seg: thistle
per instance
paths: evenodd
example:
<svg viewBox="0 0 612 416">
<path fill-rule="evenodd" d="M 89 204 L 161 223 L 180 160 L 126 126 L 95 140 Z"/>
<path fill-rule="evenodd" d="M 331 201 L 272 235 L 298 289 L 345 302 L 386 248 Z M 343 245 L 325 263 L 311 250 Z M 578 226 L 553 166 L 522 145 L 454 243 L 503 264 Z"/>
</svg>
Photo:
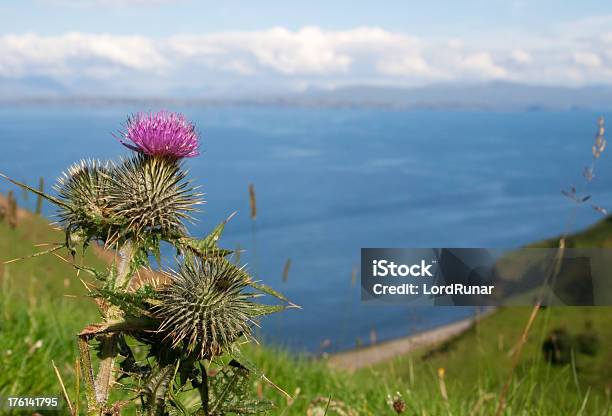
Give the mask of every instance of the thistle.
<svg viewBox="0 0 612 416">
<path fill-rule="evenodd" d="M 66 230 L 73 231 L 78 229 L 85 230 L 90 230 L 104 224 L 110 214 L 109 195 L 109 170 L 108 165 L 95 160 L 82 160 L 67 169 L 54 187 L 58 193 L 58 197 L 66 204 L 59 207 L 58 216 L 60 222 Z"/>
<path fill-rule="evenodd" d="M 183 115 L 166 111 L 161 111 L 157 113 L 138 113 L 127 119 L 126 131 L 120 132 L 120 140 L 123 145 L 133 150 L 146 155 L 158 157 L 165 157 L 173 159 L 190 158 L 199 155 L 199 145 L 198 136 L 194 125 L 187 121 Z"/>
<path fill-rule="evenodd" d="M 189 255 L 177 271 L 168 273 L 170 282 L 159 291 L 160 302 L 155 308 L 155 315 L 162 320 L 159 331 L 166 334 L 166 338 L 170 339 L 174 348 L 183 345 L 189 353 L 194 353 L 199 359 L 217 356 L 228 350 L 232 343 L 241 337 L 251 335 L 251 326 L 258 315 L 258 305 L 249 300 L 255 295 L 244 291 L 249 285 L 249 278 L 243 269 L 222 257 L 212 257 L 205 259 L 197 259 Z"/>
<path fill-rule="evenodd" d="M 124 160 L 112 170 L 110 177 L 109 199 L 112 215 L 122 219 L 125 224 L 122 234 L 138 240 L 146 233 L 158 233 L 162 239 L 171 239 L 186 234 L 184 220 L 189 221 L 193 220 L 190 214 L 195 211 L 197 206 L 203 203 L 201 199 L 202 194 L 197 193 L 186 178 L 187 173 L 179 163 L 164 158 L 152 157 L 142 154 L 137 154 Z"/>
<path fill-rule="evenodd" d="M 56 183 L 57 197 L 0 174 L 4 178 L 58 206 L 59 224 L 66 232 L 66 241 L 34 256 L 56 251 L 66 246 L 74 256 L 76 244 L 82 244 L 84 249 L 92 239 L 119 248 L 114 262 L 105 272 L 83 266 L 74 267 L 91 275 L 95 281 L 85 285 L 99 306 L 103 322 L 86 326 L 78 335 L 79 367 L 84 381 L 88 415 L 117 414 L 129 401 L 111 402 L 110 390 L 126 387 L 139 393 L 141 414 L 161 416 L 180 410 L 184 415 L 195 394 L 199 396 L 198 414 L 253 414 L 268 408 L 265 401 L 250 397 L 251 377 L 266 378 L 241 357 L 238 340 L 251 338 L 251 328 L 261 316 L 296 306 L 271 288 L 253 281 L 246 271 L 225 258 L 233 252 L 216 245 L 229 218 L 200 240 L 188 234 L 185 224 L 202 201 L 201 195 L 188 179 L 180 159 L 198 155 L 198 138 L 194 126 L 179 114 L 162 111 L 158 113 L 140 113 L 128 119 L 126 132 L 120 138 L 121 143 L 136 152 L 116 163 L 84 160 L 71 166 Z M 148 265 L 153 254 L 161 264 L 160 241 L 169 242 L 183 257 L 177 271 L 161 273 L 162 284 L 155 278 L 142 280 L 139 271 Z M 214 358 L 227 352 L 232 358 L 229 364 L 213 363 L 223 376 L 207 377 Z M 263 294 L 275 298 L 287 305 L 266 305 L 253 302 L 253 298 Z M 146 359 L 136 357 L 128 338 L 147 352 Z M 95 348 L 99 358 L 97 375 L 90 349 Z M 64 395 L 73 416 L 78 413 L 64 389 Z M 134 276 L 139 276 L 140 286 L 132 285 Z M 188 382 L 198 391 L 194 392 L 184 388 Z M 93 338 L 99 342 L 90 346 Z"/>
</svg>

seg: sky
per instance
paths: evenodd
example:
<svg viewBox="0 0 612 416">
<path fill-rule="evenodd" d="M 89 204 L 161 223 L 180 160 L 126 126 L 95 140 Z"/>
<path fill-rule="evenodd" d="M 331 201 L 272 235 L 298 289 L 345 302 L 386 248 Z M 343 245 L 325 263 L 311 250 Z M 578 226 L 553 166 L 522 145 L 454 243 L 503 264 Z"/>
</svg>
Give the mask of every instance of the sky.
<svg viewBox="0 0 612 416">
<path fill-rule="evenodd" d="M 439 83 L 477 83 L 498 80 L 530 84 L 574 86 L 612 84 L 612 4 L 607 0 L 571 2 L 555 0 L 371 1 L 319 0 L 301 1 L 111 0 L 0 0 L 0 89 L 0 96 L 12 93 L 43 94 L 65 93 L 162 96 L 173 95 L 201 96 L 267 94 L 354 85 L 417 86 Z"/>
</svg>

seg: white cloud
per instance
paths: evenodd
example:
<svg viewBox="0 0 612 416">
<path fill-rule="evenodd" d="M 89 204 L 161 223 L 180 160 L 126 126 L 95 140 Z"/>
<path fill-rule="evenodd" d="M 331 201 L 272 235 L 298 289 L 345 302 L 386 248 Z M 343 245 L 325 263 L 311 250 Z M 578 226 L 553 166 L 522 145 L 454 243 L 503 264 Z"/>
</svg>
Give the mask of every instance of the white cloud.
<svg viewBox="0 0 612 416">
<path fill-rule="evenodd" d="M 602 61 L 600 57 L 596 54 L 592 52 L 584 51 L 581 51 L 574 53 L 573 57 L 576 63 L 587 67 L 596 68 L 602 66 Z"/>
<path fill-rule="evenodd" d="M 512 57 L 516 63 L 521 64 L 528 64 L 532 62 L 532 58 L 530 54 L 524 50 L 522 49 L 516 49 L 512 51 Z"/>
<path fill-rule="evenodd" d="M 413 38 L 403 35 L 393 34 L 377 28 L 360 28 L 344 31 L 326 31 L 316 27 L 306 27 L 296 31 L 291 31 L 285 28 L 277 27 L 265 31 L 247 32 L 231 32 L 197 36 L 175 36 L 169 39 L 169 44 L 172 49 L 187 58 L 201 58 L 210 63 L 218 62 L 222 57 L 235 56 L 241 57 L 243 63 L 250 62 L 253 70 L 257 68 L 288 75 L 321 75 L 342 74 L 354 68 L 357 61 L 373 63 L 384 71 L 389 66 L 405 64 L 413 58 L 415 68 L 424 63 L 419 64 L 418 42 Z"/>
<path fill-rule="evenodd" d="M 447 42 L 448 47 L 452 48 L 453 49 L 460 49 L 464 47 L 465 43 L 462 39 L 454 38 L 450 39 Z"/>
<path fill-rule="evenodd" d="M 401 56 L 391 59 L 381 60 L 377 66 L 380 72 L 383 74 L 398 76 L 408 76 L 413 75 L 426 76 L 428 75 L 433 76 L 435 72 L 426 62 L 421 56 L 409 55 L 407 56 Z"/>
<path fill-rule="evenodd" d="M 167 66 L 167 62 L 163 55 L 157 50 L 153 40 L 140 36 L 121 36 L 85 34 L 75 32 L 57 36 L 41 36 L 34 34 L 0 36 L 0 54 L 3 58 L 0 68 L 0 75 L 11 76 L 45 75 L 62 77 L 90 71 L 90 73 L 113 70 L 134 70 L 158 72 L 162 70 Z"/>
<path fill-rule="evenodd" d="M 507 39 L 484 35 L 476 40 L 453 38 L 426 39 L 373 27 L 361 27 L 345 30 L 327 30 L 314 26 L 294 30 L 278 27 L 257 31 L 239 31 L 204 34 L 178 34 L 162 38 L 72 32 L 54 36 L 44 36 L 30 33 L 0 36 L 0 76 L 9 77 L 47 76 L 70 86 L 88 80 L 95 81 L 97 89 L 114 84 L 129 89 L 138 87 L 150 93 L 163 92 L 164 88 L 179 88 L 193 90 L 221 90 L 247 84 L 251 88 L 300 88 L 361 83 L 384 85 L 421 85 L 442 80 L 455 81 L 481 81 L 500 79 L 536 84 L 561 84 L 612 83 L 612 33 L 604 31 L 595 33 L 591 30 L 551 33 L 548 37 L 525 34 Z M 591 28 L 580 21 L 574 28 Z"/>
<path fill-rule="evenodd" d="M 480 52 L 471 54 L 462 59 L 460 67 L 470 73 L 473 73 L 476 77 L 480 77 L 486 79 L 505 78 L 507 75 L 507 71 L 503 68 L 496 64 L 490 54 L 486 52 Z"/>
<path fill-rule="evenodd" d="M 273 70 L 286 74 L 295 74 L 312 73 L 319 74 L 341 72 L 345 72 L 351 64 L 351 58 L 338 50 L 335 46 L 335 40 L 333 36 L 328 36 L 318 28 L 308 27 L 295 32 L 282 28 L 275 28 L 265 32 L 260 32 L 252 36 L 247 35 L 245 39 L 247 47 L 256 58 L 258 63 Z"/>
</svg>

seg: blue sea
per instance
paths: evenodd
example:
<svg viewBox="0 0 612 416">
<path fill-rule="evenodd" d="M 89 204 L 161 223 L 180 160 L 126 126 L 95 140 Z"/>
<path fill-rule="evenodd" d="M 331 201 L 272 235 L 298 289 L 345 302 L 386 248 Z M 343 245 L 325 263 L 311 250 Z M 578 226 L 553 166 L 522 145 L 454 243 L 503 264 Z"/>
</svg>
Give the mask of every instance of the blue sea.
<svg viewBox="0 0 612 416">
<path fill-rule="evenodd" d="M 303 308 L 264 319 L 260 334 L 266 341 L 300 351 L 318 352 L 346 349 L 369 341 L 374 330 L 378 341 L 403 336 L 472 315 L 472 308 L 371 306 L 361 304 L 359 282 L 352 281 L 362 247 L 487 247 L 510 248 L 564 232 L 572 205 L 559 191 L 573 186 L 587 190 L 596 204 L 612 209 L 612 155 L 604 154 L 596 167 L 594 181 L 585 189 L 582 171 L 590 162 L 598 113 L 589 111 L 537 112 L 397 111 L 377 109 L 332 109 L 235 106 L 208 108 L 169 108 L 183 112 L 199 126 L 203 155 L 187 163 L 196 184 L 201 185 L 208 201 L 191 231 L 201 237 L 235 210 L 239 213 L 228 225 L 220 245 L 247 250 L 242 257 L 256 277 L 279 290 Z M 42 174 L 50 184 L 69 164 L 86 157 L 105 159 L 128 153 L 113 137 L 131 112 L 158 108 L 63 106 L 0 107 L 0 172 L 35 185 Z M 575 227 L 585 227 L 602 216 L 587 206 L 579 212 Z M 255 185 L 258 213 L 255 223 L 250 219 L 248 185 Z M 287 281 L 281 279 L 286 259 L 292 259 Z M 11 188 L 5 183 L 0 183 L 2 193 Z M 47 205 L 45 213 L 53 216 L 53 208 Z M 33 205 L 34 197 L 23 203 Z"/>
</svg>

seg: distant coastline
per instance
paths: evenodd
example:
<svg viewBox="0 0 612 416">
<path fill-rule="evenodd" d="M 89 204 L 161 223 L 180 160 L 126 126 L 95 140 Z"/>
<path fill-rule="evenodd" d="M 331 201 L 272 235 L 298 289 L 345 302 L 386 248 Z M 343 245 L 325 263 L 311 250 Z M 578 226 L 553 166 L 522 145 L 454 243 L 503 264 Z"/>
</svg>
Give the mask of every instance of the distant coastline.
<svg viewBox="0 0 612 416">
<path fill-rule="evenodd" d="M 431 347 L 440 344 L 458 336 L 473 328 L 479 321 L 489 316 L 497 310 L 496 308 L 491 308 L 471 317 L 460 319 L 444 325 L 437 326 L 431 329 L 419 332 L 403 337 L 397 338 L 362 348 L 358 348 L 339 352 L 330 355 L 327 360 L 328 364 L 332 367 L 352 371 L 367 367 L 383 362 L 388 361 L 396 357 L 401 356 L 418 349 Z"/>
<path fill-rule="evenodd" d="M 291 92 L 255 96 L 227 95 L 208 96 L 204 94 L 197 96 L 118 96 L 74 93 L 63 91 L 55 91 L 45 94 L 14 91 L 9 94 L 0 95 L 0 106 L 57 105 L 115 106 L 124 105 L 146 105 L 191 107 L 248 106 L 291 107 L 304 108 L 362 108 L 400 110 L 515 111 L 612 110 L 612 87 L 595 85 L 579 87 L 551 86 L 535 86 L 503 82 L 494 82 L 481 84 L 437 84 L 421 87 L 351 86 L 327 90 L 309 90 L 297 93 Z"/>
</svg>

